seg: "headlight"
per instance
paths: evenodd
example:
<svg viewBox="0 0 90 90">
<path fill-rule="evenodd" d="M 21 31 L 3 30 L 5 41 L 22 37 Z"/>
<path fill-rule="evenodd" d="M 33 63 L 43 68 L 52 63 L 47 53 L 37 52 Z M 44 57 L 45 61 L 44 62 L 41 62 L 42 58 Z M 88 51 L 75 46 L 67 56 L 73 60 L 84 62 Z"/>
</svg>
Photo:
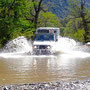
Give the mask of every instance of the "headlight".
<svg viewBox="0 0 90 90">
<path fill-rule="evenodd" d="M 52 47 L 48 46 L 47 45 L 47 49 L 50 49 Z"/>
<path fill-rule="evenodd" d="M 37 46 L 33 46 L 34 50 L 35 49 L 39 48 Z"/>
</svg>

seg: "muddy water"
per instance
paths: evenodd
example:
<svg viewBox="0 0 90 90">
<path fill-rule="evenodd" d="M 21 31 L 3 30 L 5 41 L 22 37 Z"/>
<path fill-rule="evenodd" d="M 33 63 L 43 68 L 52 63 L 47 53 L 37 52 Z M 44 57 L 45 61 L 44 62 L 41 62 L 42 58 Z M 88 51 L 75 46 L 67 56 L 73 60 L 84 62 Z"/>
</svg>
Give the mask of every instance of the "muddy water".
<svg viewBox="0 0 90 90">
<path fill-rule="evenodd" d="M 4 58 L 0 57 L 0 84 L 15 84 L 26 83 L 41 82 L 62 81 L 79 80 L 77 79 L 81 80 L 90 78 L 90 57 L 82 57 L 84 58 L 78 57 L 73 57 L 71 54 L 71 56 L 66 54 L 62 54 L 58 56 L 37 56 L 39 57 L 35 56 L 24 56 L 18 57 L 17 55 L 12 58 L 13 57 L 8 58 Z"/>
</svg>

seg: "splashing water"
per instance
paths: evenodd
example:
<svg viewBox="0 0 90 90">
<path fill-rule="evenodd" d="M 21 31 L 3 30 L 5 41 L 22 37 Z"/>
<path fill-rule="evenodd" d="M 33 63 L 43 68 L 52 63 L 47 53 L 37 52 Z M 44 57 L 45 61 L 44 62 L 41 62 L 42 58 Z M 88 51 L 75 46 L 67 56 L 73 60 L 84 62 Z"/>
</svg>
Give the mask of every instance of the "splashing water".
<svg viewBox="0 0 90 90">
<path fill-rule="evenodd" d="M 65 54 L 72 57 L 90 57 L 90 46 L 81 45 L 80 43 L 75 41 L 75 40 L 65 37 L 59 37 L 58 43 L 57 41 L 54 47 L 55 47 L 55 52 L 58 52 L 60 54 L 58 55 L 64 54 L 65 56 Z M 6 44 L 2 51 L 3 54 L 1 55 L 0 56 L 4 56 L 2 57 L 6 56 L 6 52 L 8 57 L 9 55 L 12 56 L 17 55 L 18 57 L 21 53 L 25 53 L 32 52 L 32 45 L 31 41 L 29 41 L 23 36 L 21 36 L 13 40 Z"/>
<path fill-rule="evenodd" d="M 56 52 L 61 52 L 69 56 L 70 57 L 78 57 L 83 58 L 90 57 L 90 46 L 88 46 L 84 45 L 79 42 L 76 42 L 75 40 L 65 37 L 60 37 L 58 42 L 57 43 L 55 47 L 56 47 Z"/>
<path fill-rule="evenodd" d="M 21 53 L 26 52 L 31 52 L 32 50 L 32 46 L 31 42 L 27 40 L 24 36 L 21 36 L 11 41 L 5 45 L 2 51 L 5 53 L 20 53 L 23 52 Z"/>
<path fill-rule="evenodd" d="M 77 44 L 75 40 L 64 37 L 60 37 L 55 47 L 56 47 L 56 51 L 64 52 L 69 51 L 71 51 L 74 47 L 75 49 L 75 47 L 78 43 Z"/>
</svg>

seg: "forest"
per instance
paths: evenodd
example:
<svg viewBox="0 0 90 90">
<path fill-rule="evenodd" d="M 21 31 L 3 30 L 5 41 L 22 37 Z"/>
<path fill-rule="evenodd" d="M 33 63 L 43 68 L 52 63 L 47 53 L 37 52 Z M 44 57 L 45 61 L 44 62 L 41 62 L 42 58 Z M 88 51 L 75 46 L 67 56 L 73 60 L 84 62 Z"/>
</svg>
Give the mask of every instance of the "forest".
<svg viewBox="0 0 90 90">
<path fill-rule="evenodd" d="M 52 2 L 50 2 L 43 0 L 0 0 L 0 47 L 3 47 L 8 41 L 12 40 L 17 37 L 20 36 L 24 36 L 28 38 L 29 39 L 34 39 L 35 33 L 36 28 L 41 27 L 59 27 L 60 29 L 61 34 L 59 35 L 66 37 L 72 38 L 78 41 L 85 43 L 90 42 L 90 3 L 89 1 L 89 5 L 86 0 L 68 0 L 68 3 L 67 1 L 66 6 L 62 6 L 66 4 L 65 3 L 61 5 L 62 9 L 62 10 L 64 13 L 62 14 L 59 9 L 57 11 L 56 9 L 54 10 L 54 7 L 56 7 L 58 3 L 59 2 L 61 4 L 58 0 L 56 5 L 53 5 Z M 55 11 L 58 13 L 56 13 L 52 12 Z M 51 8 L 53 8 L 53 11 L 52 10 Z M 67 5 L 67 10 L 66 8 Z M 65 7 L 64 9 L 62 8 Z M 50 6 L 52 7 L 49 7 Z"/>
</svg>

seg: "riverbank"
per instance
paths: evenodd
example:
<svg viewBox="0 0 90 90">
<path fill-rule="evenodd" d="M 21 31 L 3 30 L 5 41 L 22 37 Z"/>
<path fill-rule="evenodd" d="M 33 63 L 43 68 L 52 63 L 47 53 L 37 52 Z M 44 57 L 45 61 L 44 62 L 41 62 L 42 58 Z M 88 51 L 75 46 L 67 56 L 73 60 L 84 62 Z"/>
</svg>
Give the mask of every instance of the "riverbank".
<svg viewBox="0 0 90 90">
<path fill-rule="evenodd" d="M 90 90 L 90 79 L 81 81 L 77 80 L 79 81 L 65 82 L 60 81 L 62 82 L 56 82 L 42 83 L 34 83 L 30 84 L 32 83 L 28 84 L 25 84 L 11 85 L 0 86 L 0 90 Z"/>
</svg>

